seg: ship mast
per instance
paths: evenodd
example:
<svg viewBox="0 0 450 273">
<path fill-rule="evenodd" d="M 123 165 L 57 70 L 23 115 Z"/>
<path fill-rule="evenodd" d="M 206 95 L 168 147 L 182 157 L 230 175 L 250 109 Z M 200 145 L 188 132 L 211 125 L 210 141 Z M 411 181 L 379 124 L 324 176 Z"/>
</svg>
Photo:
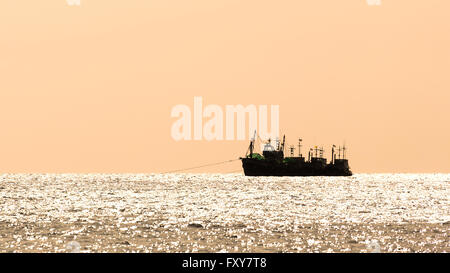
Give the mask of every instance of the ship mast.
<svg viewBox="0 0 450 273">
<path fill-rule="evenodd" d="M 336 147 L 333 143 L 332 148 L 332 150 L 331 163 L 334 164 L 335 154 L 335 147 Z"/>
<path fill-rule="evenodd" d="M 248 150 L 250 159 L 251 158 L 252 158 L 253 153 L 254 149 L 254 145 L 256 138 L 256 131 L 255 129 L 254 135 L 250 142 L 250 144 Z"/>
<path fill-rule="evenodd" d="M 302 140 L 300 137 L 298 140 L 298 153 L 299 157 L 302 157 L 301 151 L 302 143 L 301 145 Z"/>
<path fill-rule="evenodd" d="M 295 151 L 295 146 L 293 145 L 291 145 L 289 149 L 290 149 L 290 156 L 292 157 L 296 156 L 294 155 Z"/>
</svg>

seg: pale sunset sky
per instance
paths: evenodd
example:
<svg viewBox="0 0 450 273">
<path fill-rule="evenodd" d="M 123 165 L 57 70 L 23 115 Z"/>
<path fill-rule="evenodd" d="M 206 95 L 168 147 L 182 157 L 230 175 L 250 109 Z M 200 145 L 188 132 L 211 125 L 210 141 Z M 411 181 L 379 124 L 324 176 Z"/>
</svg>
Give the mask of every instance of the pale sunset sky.
<svg viewBox="0 0 450 273">
<path fill-rule="evenodd" d="M 286 134 L 288 143 L 295 144 L 298 137 L 303 138 L 305 147 L 322 144 L 329 159 L 331 145 L 346 143 L 352 172 L 450 172 L 450 0 L 382 0 L 381 6 L 369 6 L 366 0 L 137 0 L 81 0 L 81 6 L 69 6 L 65 0 L 4 0 L 0 5 L 0 172 L 147 172 L 162 172 L 236 158 L 245 154 L 249 141 L 175 141 L 171 135 L 171 126 L 177 120 L 170 115 L 174 105 L 183 104 L 193 107 L 194 96 L 203 96 L 203 105 L 280 105 L 280 132 Z M 238 161 L 222 166 L 197 170 L 211 172 L 232 172 L 242 168 Z"/>
</svg>

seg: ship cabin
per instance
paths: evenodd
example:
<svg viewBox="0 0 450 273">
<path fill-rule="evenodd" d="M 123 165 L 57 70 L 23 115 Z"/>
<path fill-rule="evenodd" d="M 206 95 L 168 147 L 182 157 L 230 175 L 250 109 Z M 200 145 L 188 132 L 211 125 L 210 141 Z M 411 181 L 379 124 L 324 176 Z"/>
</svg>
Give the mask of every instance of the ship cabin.
<svg viewBox="0 0 450 273">
<path fill-rule="evenodd" d="M 263 150 L 263 157 L 268 160 L 283 160 L 284 156 L 284 153 L 282 149 L 274 149 L 276 148 L 272 146 L 270 140 L 264 145 Z"/>
</svg>

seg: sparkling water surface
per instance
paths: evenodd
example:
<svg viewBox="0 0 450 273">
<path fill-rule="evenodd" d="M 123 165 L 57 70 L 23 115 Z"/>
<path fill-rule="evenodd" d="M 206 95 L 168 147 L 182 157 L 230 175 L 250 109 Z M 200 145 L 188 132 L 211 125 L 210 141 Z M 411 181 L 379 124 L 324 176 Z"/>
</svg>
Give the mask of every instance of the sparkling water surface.
<svg viewBox="0 0 450 273">
<path fill-rule="evenodd" d="M 382 252 L 450 252 L 450 174 L 357 174 L 351 177 L 246 177 L 241 174 L 6 174 L 0 176 L 0 252 L 65 252 L 69 251 L 92 252 L 368 252 L 377 249 Z"/>
</svg>

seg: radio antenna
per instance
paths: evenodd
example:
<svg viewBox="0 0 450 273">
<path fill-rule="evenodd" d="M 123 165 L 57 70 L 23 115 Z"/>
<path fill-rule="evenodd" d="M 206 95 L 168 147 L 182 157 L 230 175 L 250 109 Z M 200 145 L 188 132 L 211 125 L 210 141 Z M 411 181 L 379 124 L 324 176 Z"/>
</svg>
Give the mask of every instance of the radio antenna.
<svg viewBox="0 0 450 273">
<path fill-rule="evenodd" d="M 343 151 L 343 159 L 346 159 L 345 153 L 346 149 L 345 142 L 344 140 Z"/>
</svg>

